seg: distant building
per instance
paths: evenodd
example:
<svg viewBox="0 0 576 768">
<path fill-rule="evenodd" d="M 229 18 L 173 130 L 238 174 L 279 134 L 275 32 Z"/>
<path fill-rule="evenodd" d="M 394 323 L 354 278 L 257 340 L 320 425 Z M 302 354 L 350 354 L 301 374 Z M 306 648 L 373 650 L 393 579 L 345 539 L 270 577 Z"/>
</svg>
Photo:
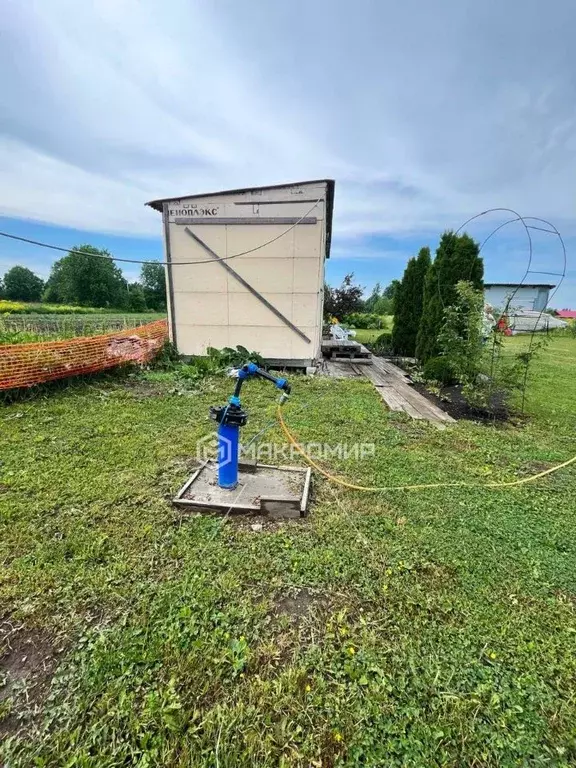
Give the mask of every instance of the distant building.
<svg viewBox="0 0 576 768">
<path fill-rule="evenodd" d="M 501 283 L 484 283 L 484 292 L 485 302 L 497 310 L 514 309 L 534 310 L 540 312 L 547 308 L 550 290 L 556 286 L 549 284 L 523 284 Z"/>
<path fill-rule="evenodd" d="M 556 312 L 557 317 L 566 320 L 576 320 L 576 310 L 563 309 Z"/>
</svg>

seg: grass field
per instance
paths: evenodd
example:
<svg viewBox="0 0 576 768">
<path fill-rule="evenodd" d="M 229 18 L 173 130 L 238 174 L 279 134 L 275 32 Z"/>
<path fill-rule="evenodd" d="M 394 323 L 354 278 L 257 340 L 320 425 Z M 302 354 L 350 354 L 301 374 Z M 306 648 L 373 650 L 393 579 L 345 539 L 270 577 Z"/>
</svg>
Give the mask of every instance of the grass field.
<svg viewBox="0 0 576 768">
<path fill-rule="evenodd" d="M 123 310 L 112 308 L 97 308 L 88 306 L 59 304 L 51 304 L 36 302 L 26 302 L 6 300 L 0 299 L 0 315 L 5 314 L 13 316 L 16 315 L 84 315 L 105 315 L 109 314 L 113 315 L 122 314 Z"/>
<path fill-rule="evenodd" d="M 169 501 L 194 466 L 197 440 L 211 431 L 207 406 L 225 401 L 231 380 L 211 380 L 192 392 L 171 372 L 96 379 L 5 406 L 1 414 L 0 545 L 4 689 L 0 688 L 5 763 L 11 768 L 37 766 L 168 766 L 303 766 L 570 766 L 576 764 L 576 466 L 531 485 L 499 491 L 478 487 L 375 494 L 348 491 L 316 479 L 311 515 L 302 521 L 268 524 L 258 533 L 244 520 L 180 516 Z M 358 460 L 331 459 L 329 468 L 357 482 L 383 485 L 463 480 L 474 483 L 522 478 L 576 455 L 576 339 L 557 338 L 535 364 L 527 402 L 530 418 L 518 425 L 487 426 L 463 421 L 444 431 L 387 411 L 369 382 L 296 377 L 284 417 L 302 442 L 375 442 L 375 456 Z M 249 382 L 244 396 L 250 415 L 245 441 L 274 418 L 274 391 L 265 383 Z M 282 442 L 275 426 L 260 439 Z"/>
<path fill-rule="evenodd" d="M 139 326 L 165 317 L 165 313 L 119 313 L 70 314 L 22 314 L 0 315 L 0 344 L 14 344 L 66 339 L 79 336 L 90 336 Z"/>
<path fill-rule="evenodd" d="M 355 329 L 356 334 L 353 340 L 357 341 L 363 344 L 375 341 L 385 330 L 381 329 Z"/>
<path fill-rule="evenodd" d="M 392 331 L 393 323 L 393 315 L 384 316 L 384 324 L 382 329 L 356 329 L 356 335 L 354 338 L 361 343 L 369 343 L 374 341 L 383 333 Z"/>
</svg>

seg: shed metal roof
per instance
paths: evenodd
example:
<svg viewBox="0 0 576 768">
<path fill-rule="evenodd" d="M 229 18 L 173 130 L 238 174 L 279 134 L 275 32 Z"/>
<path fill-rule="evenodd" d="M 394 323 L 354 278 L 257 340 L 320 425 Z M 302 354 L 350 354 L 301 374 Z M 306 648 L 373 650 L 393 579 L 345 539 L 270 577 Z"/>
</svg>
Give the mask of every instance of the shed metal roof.
<svg viewBox="0 0 576 768">
<path fill-rule="evenodd" d="M 334 199 L 335 181 L 332 179 L 318 179 L 264 186 L 257 186 L 196 194 L 188 194 L 153 200 L 145 204 L 159 212 L 163 211 L 163 203 L 184 199 L 194 199 L 243 193 L 265 190 L 290 188 L 297 186 L 325 183 L 327 185 L 326 194 L 326 242 L 325 257 L 329 258 L 331 245 Z"/>
<path fill-rule="evenodd" d="M 552 284 L 536 283 L 491 283 L 485 282 L 484 285 L 485 288 L 499 287 L 522 288 L 545 288 L 552 289 L 556 286 Z"/>
</svg>

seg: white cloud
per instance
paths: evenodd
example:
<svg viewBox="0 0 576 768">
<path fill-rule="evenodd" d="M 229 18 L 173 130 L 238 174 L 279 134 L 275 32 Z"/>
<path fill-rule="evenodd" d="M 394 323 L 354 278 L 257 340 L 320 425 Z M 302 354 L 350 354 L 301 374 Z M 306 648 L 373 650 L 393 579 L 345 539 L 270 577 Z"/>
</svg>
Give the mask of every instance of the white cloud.
<svg viewBox="0 0 576 768">
<path fill-rule="evenodd" d="M 92 230 L 140 234 L 159 233 L 158 215 L 142 207 L 147 199 L 225 188 L 329 176 L 337 179 L 335 230 L 342 238 L 377 233 L 397 235 L 454 226 L 481 209 L 501 205 L 553 219 L 559 226 L 571 228 L 576 170 L 576 93 L 572 36 L 576 12 L 573 0 L 557 0 L 553 15 L 540 2 L 449 0 L 427 5 L 417 0 L 345 3 L 329 1 L 281 3 L 173 0 L 166 6 L 151 0 L 97 0 L 89 4 L 65 0 L 6 0 L 1 21 L 0 213 Z"/>
</svg>

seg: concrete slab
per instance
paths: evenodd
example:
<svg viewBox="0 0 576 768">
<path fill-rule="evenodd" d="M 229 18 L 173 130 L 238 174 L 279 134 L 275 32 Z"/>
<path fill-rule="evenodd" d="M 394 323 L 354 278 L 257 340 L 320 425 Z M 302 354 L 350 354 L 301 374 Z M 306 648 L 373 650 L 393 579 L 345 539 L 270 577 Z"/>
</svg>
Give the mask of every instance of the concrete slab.
<svg viewBox="0 0 576 768">
<path fill-rule="evenodd" d="M 238 486 L 232 490 L 221 489 L 217 483 L 217 467 L 214 461 L 203 462 L 181 489 L 172 502 L 176 505 L 189 511 L 194 511 L 229 514 L 263 515 L 273 519 L 305 517 L 308 506 L 311 476 L 311 468 L 287 467 L 277 467 L 269 465 L 260 465 L 245 467 L 240 465 Z"/>
</svg>

